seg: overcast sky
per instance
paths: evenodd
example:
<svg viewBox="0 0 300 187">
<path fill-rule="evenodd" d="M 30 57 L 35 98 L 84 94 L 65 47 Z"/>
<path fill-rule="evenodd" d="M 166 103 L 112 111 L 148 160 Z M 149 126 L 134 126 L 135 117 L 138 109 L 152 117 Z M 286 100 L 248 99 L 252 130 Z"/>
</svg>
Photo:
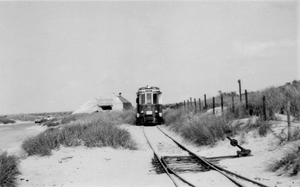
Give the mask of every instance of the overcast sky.
<svg viewBox="0 0 300 187">
<path fill-rule="evenodd" d="M 0 2 L 0 114 L 69 111 L 77 109 L 84 103 L 97 97 L 111 97 L 113 93 L 120 93 L 135 105 L 136 92 L 139 87 L 148 85 L 160 87 L 163 94 L 164 103 L 180 102 L 189 98 L 203 98 L 203 94 L 210 96 L 216 96 L 219 90 L 226 92 L 238 90 L 238 79 L 242 79 L 242 90 L 256 91 L 267 87 L 280 85 L 300 79 L 300 71 L 298 46 L 299 6 L 296 1 L 195 1 L 185 2 L 181 1 L 113 2 Z"/>
</svg>

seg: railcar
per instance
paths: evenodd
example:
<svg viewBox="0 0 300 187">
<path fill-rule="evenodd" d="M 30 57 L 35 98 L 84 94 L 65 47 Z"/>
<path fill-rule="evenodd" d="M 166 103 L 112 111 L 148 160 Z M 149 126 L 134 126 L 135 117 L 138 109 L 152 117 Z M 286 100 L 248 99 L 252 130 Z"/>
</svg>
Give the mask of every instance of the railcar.
<svg viewBox="0 0 300 187">
<path fill-rule="evenodd" d="M 138 88 L 136 101 L 137 105 L 136 121 L 136 125 L 149 125 L 162 124 L 163 122 L 162 111 L 163 107 L 162 102 L 162 93 L 158 87 L 151 86 L 148 86 L 144 87 Z"/>
</svg>

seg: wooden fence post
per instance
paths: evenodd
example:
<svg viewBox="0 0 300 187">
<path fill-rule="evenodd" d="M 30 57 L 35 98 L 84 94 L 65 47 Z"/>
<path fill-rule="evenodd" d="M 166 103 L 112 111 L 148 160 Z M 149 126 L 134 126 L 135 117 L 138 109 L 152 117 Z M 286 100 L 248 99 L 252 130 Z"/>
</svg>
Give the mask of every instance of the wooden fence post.
<svg viewBox="0 0 300 187">
<path fill-rule="evenodd" d="M 204 109 L 208 108 L 207 107 L 206 98 L 206 94 L 204 94 Z"/>
<path fill-rule="evenodd" d="M 187 100 L 187 109 L 189 109 L 189 100 Z"/>
<path fill-rule="evenodd" d="M 199 97 L 199 112 L 201 112 L 201 99 Z"/>
<path fill-rule="evenodd" d="M 190 97 L 190 100 L 191 110 L 193 110 L 193 106 L 192 97 Z"/>
<path fill-rule="evenodd" d="M 183 107 L 185 110 L 186 106 L 185 100 L 184 99 Z"/>
<path fill-rule="evenodd" d="M 290 101 L 288 101 L 287 104 L 287 114 L 288 128 L 288 141 L 292 140 L 291 139 L 291 129 L 290 114 Z"/>
<path fill-rule="evenodd" d="M 215 97 L 213 97 L 213 114 L 215 114 Z"/>
<path fill-rule="evenodd" d="M 266 109 L 266 105 L 265 96 L 263 96 L 263 115 L 265 122 L 267 120 Z"/>
<path fill-rule="evenodd" d="M 220 95 L 221 101 L 221 111 L 223 115 L 223 94 Z"/>
<path fill-rule="evenodd" d="M 194 109 L 196 113 L 197 111 L 196 99 L 194 97 Z"/>
<path fill-rule="evenodd" d="M 245 97 L 246 107 L 246 111 L 248 111 L 248 94 L 246 89 L 245 92 Z"/>
<path fill-rule="evenodd" d="M 242 98 L 241 87 L 241 80 L 240 79 L 238 80 L 239 86 L 239 92 L 240 98 L 240 102 L 242 102 Z"/>
</svg>

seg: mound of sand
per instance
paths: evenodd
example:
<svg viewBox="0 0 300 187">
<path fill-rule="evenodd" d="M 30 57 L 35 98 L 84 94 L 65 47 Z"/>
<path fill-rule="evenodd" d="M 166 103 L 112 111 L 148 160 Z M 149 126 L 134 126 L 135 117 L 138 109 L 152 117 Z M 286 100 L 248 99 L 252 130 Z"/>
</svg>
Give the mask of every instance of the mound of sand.
<svg viewBox="0 0 300 187">
<path fill-rule="evenodd" d="M 99 99 L 97 98 L 94 99 L 89 101 L 83 104 L 79 109 L 75 110 L 72 114 L 83 113 L 92 113 L 100 110 L 102 109 L 98 107 Z"/>
</svg>

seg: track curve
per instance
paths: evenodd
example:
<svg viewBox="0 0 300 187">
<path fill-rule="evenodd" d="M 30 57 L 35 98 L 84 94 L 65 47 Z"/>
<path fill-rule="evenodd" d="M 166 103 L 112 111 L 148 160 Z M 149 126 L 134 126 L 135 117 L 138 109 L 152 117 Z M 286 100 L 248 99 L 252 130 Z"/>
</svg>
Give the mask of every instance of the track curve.
<svg viewBox="0 0 300 187">
<path fill-rule="evenodd" d="M 255 186 L 268 187 L 265 185 L 247 178 L 229 171 L 208 161 L 204 158 L 200 157 L 196 154 L 177 141 L 157 126 L 153 127 L 146 127 L 150 131 L 155 131 L 154 128 L 158 130 L 155 136 L 149 138 L 145 131 L 145 127 L 143 126 L 143 132 L 146 139 L 150 147 L 153 151 L 155 156 L 163 168 L 165 172 L 170 178 L 173 182 L 176 187 L 179 186 L 178 182 L 178 178 L 186 184 L 190 186 L 203 186 L 203 184 L 196 184 L 185 177 L 177 171 L 171 168 L 172 162 L 170 165 L 166 159 L 173 160 L 177 158 L 177 160 L 186 159 L 185 165 L 192 165 L 188 162 L 193 159 L 188 157 L 190 156 L 197 159 L 197 165 L 206 165 L 212 170 L 217 172 L 231 181 L 232 186 L 238 186 L 240 187 L 249 186 L 249 183 Z M 159 133 L 168 138 L 172 142 L 178 146 L 182 151 L 180 151 L 168 142 L 167 146 L 160 142 L 157 142 L 158 136 L 162 136 Z M 195 171 L 199 172 L 201 169 L 198 167 Z M 220 180 L 220 176 L 216 175 L 216 179 Z M 244 185 L 245 181 L 249 182 L 246 186 L 245 183 Z M 163 149 L 171 149 L 167 151 Z M 181 167 L 180 165 L 174 165 Z M 224 182 L 224 179 L 221 180 Z M 194 162 L 196 161 L 191 161 Z"/>
</svg>

